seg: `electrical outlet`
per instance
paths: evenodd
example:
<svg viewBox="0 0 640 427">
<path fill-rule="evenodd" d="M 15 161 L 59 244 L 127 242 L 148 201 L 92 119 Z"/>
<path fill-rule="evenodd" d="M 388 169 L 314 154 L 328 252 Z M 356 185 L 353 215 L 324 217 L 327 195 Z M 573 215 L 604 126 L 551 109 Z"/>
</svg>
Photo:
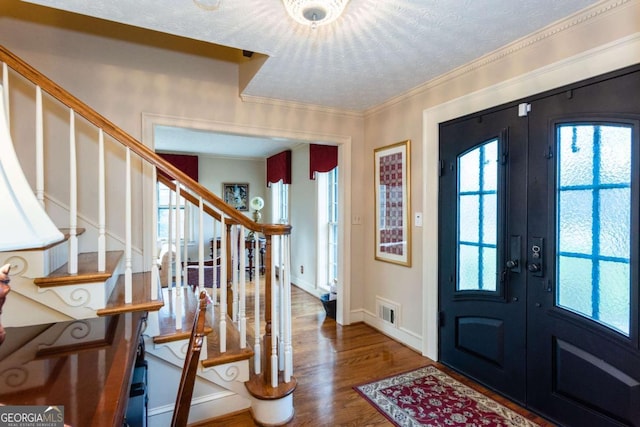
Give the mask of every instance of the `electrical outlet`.
<svg viewBox="0 0 640 427">
<path fill-rule="evenodd" d="M 304 274 L 304 267 L 302 264 L 300 267 L 300 273 L 303 274 Z"/>
</svg>

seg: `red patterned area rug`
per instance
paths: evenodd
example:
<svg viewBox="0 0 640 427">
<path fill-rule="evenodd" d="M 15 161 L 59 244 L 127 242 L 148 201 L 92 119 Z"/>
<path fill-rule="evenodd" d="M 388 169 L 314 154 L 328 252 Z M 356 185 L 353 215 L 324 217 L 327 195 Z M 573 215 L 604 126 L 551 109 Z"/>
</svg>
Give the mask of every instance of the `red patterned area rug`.
<svg viewBox="0 0 640 427">
<path fill-rule="evenodd" d="M 354 389 L 397 426 L 413 426 L 448 427 L 453 426 L 476 427 L 539 427 L 537 424 L 475 390 L 461 383 L 433 366 L 429 366 L 370 383 L 354 387 Z"/>
</svg>

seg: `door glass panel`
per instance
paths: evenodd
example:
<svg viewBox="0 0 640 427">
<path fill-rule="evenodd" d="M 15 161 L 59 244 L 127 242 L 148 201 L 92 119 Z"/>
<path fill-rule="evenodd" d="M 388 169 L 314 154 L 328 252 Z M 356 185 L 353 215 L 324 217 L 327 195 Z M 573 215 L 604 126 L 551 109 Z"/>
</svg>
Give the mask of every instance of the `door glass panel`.
<svg viewBox="0 0 640 427">
<path fill-rule="evenodd" d="M 630 309 L 631 188 L 631 163 L 632 127 L 618 125 L 570 124 L 557 127 L 557 170 L 556 261 L 557 305 L 603 324 L 624 334 L 629 335 Z"/>
<path fill-rule="evenodd" d="M 457 202 L 458 209 L 457 230 L 457 291 L 496 291 L 497 251 L 496 245 L 497 239 L 497 184 L 498 168 L 497 163 L 498 139 L 493 139 L 458 157 L 458 179 Z"/>
</svg>

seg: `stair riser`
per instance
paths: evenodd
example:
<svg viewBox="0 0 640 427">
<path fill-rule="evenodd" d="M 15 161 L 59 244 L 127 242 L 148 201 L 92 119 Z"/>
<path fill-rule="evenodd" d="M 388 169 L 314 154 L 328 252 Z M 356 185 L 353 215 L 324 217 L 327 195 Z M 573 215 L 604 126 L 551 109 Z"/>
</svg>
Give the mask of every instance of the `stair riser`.
<svg viewBox="0 0 640 427">
<path fill-rule="evenodd" d="M 2 319 L 4 327 L 34 325 L 76 319 L 84 319 L 96 317 L 96 313 L 98 309 L 104 308 L 108 299 L 106 294 L 109 284 L 104 282 L 76 284 L 43 288 L 34 285 L 32 278 L 11 276 L 11 291 L 7 297 L 7 302 L 4 306 Z"/>
<path fill-rule="evenodd" d="M 252 405 L 243 382 L 249 380 L 249 365 L 247 360 L 205 369 L 200 367 L 197 378 L 189 418 L 189 423 L 195 423 L 248 409 Z M 149 426 L 163 427 L 170 424 L 178 384 L 184 362 L 184 357 L 188 340 L 177 341 L 164 344 L 154 344 L 152 339 L 146 335 L 149 330 L 145 330 L 146 357 L 148 363 L 149 393 L 148 414 Z M 156 386 L 154 382 L 162 380 L 161 385 Z M 231 381 L 223 381 L 224 376 Z M 203 350 L 207 348 L 205 343 Z"/>
</svg>

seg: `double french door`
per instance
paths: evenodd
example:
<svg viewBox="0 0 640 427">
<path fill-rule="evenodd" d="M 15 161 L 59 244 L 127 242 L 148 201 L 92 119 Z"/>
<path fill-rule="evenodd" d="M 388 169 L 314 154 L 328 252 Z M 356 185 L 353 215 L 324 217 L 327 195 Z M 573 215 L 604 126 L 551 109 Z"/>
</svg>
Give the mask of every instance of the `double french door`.
<svg viewBox="0 0 640 427">
<path fill-rule="evenodd" d="M 517 104 L 507 105 L 440 125 L 439 255 L 440 361 L 560 424 L 571 426 L 640 426 L 640 379 L 639 302 L 640 146 L 640 72 L 637 67 L 540 95 Z"/>
</svg>

